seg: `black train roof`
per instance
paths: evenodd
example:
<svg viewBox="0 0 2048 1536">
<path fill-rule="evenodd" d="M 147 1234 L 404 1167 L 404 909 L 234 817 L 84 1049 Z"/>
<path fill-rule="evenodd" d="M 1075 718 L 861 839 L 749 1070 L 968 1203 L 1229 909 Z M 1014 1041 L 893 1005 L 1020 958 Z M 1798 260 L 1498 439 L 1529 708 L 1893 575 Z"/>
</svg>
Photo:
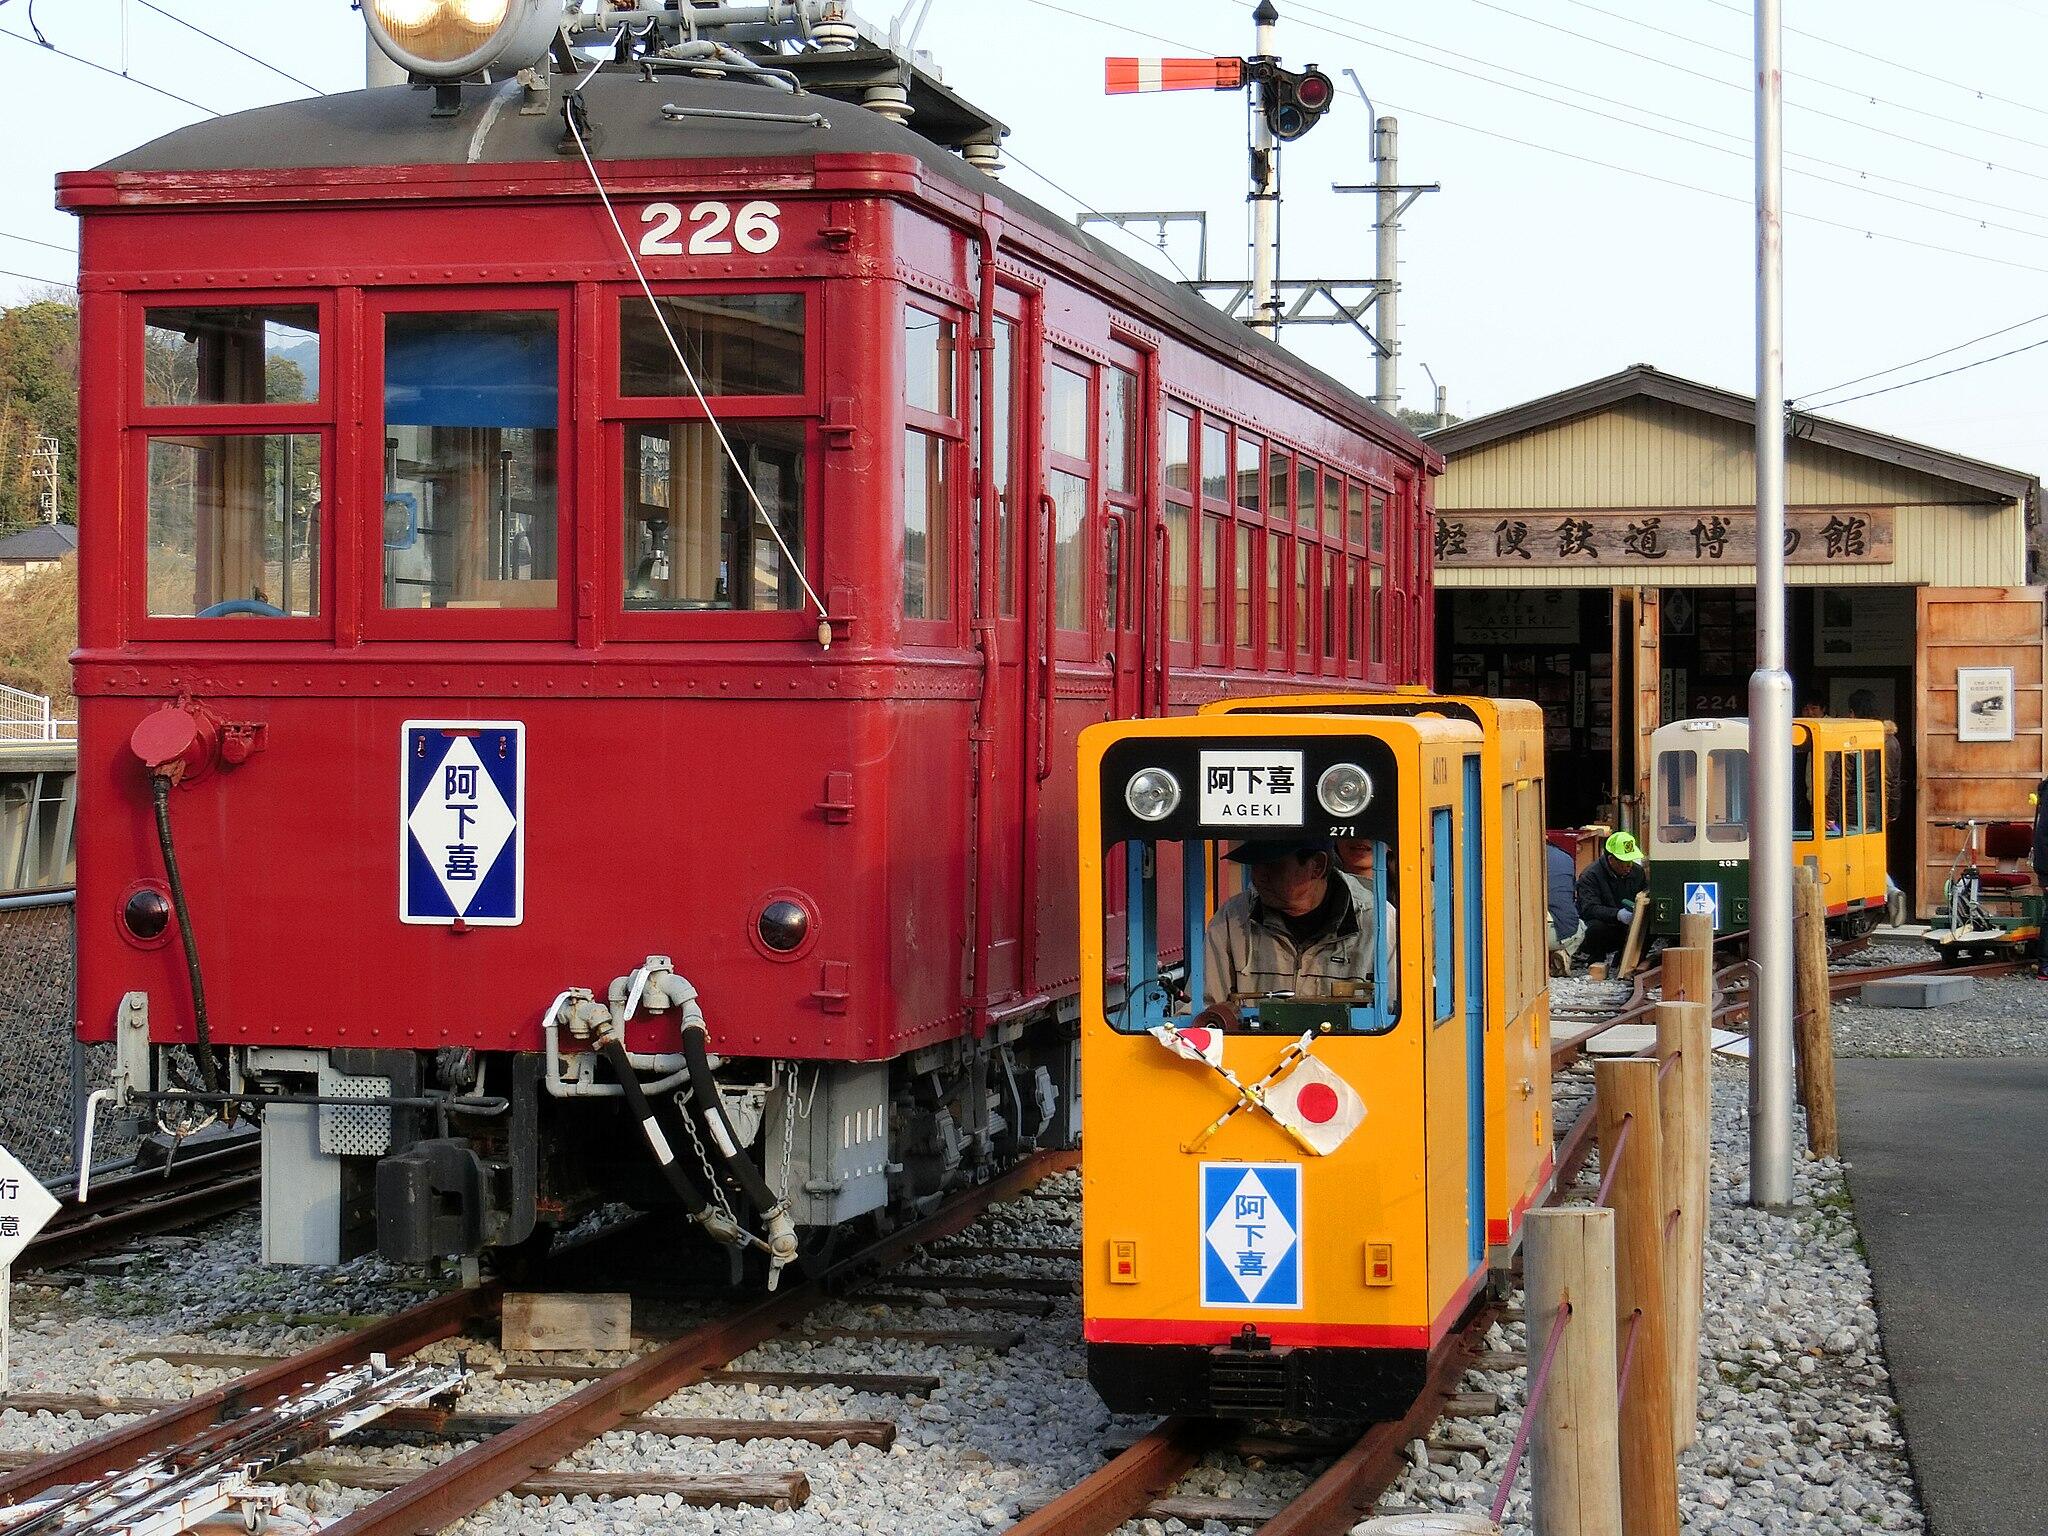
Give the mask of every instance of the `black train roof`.
<svg viewBox="0 0 2048 1536">
<path fill-rule="evenodd" d="M 899 123 L 857 105 L 817 94 L 786 95 L 756 85 L 669 74 L 647 82 L 636 66 L 602 68 L 583 88 L 591 125 L 593 158 L 600 162 L 745 159 L 826 154 L 890 154 L 914 157 L 930 172 L 976 195 L 991 194 L 1015 214 L 1078 241 L 1228 353 L 1251 354 L 1318 382 L 1421 454 L 1419 438 L 1339 381 L 1191 293 Z M 168 134 L 98 167 L 109 173 L 188 172 L 235 169 L 313 169 L 450 164 L 511 165 L 559 161 L 565 130 L 559 103 L 569 83 L 557 75 L 554 108 L 541 115 L 521 115 L 517 82 L 462 89 L 460 110 L 447 118 L 432 116 L 432 93 L 399 86 L 311 97 L 206 120 Z M 747 112 L 820 113 L 826 126 L 725 119 L 666 120 L 661 109 L 668 103 Z"/>
</svg>

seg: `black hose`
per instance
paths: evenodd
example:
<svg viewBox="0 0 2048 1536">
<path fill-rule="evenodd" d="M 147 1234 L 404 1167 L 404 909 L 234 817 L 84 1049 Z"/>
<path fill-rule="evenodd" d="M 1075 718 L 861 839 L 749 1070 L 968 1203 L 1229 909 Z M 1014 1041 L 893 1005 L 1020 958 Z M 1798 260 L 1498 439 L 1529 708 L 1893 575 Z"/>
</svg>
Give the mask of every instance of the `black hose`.
<svg viewBox="0 0 2048 1536">
<path fill-rule="evenodd" d="M 152 794 L 159 844 L 187 967 L 193 1005 L 196 1036 L 195 1050 L 206 1091 L 210 1094 L 220 1093 L 219 1071 L 212 1049 L 201 967 L 174 846 L 169 809 L 169 793 L 173 782 L 163 774 L 152 776 Z"/>
<path fill-rule="evenodd" d="M 741 1148 L 724 1111 L 708 1057 L 705 1028 L 699 1023 L 686 1022 L 680 1033 L 692 1089 L 691 1107 L 724 1165 L 757 1211 L 766 1218 L 781 1204 L 746 1152 Z"/>
<path fill-rule="evenodd" d="M 653 1109 L 643 1091 L 622 1042 L 614 1038 L 601 1045 L 599 1051 L 620 1082 L 629 1109 L 638 1124 L 665 1179 L 693 1218 L 701 1216 L 708 1209 L 708 1199 L 679 1160 L 658 1126 Z"/>
</svg>

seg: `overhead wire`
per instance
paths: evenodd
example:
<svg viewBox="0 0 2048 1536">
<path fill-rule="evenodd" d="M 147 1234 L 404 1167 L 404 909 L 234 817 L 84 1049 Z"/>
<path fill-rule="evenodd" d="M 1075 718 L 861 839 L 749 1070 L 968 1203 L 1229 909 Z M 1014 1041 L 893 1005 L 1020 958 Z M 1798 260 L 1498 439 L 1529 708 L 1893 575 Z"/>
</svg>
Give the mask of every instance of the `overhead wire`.
<svg viewBox="0 0 2048 1536">
<path fill-rule="evenodd" d="M 1801 403 L 1919 365 L 2047 320 L 2048 311 L 1909 360 L 1824 387 L 1792 397 Z"/>
<path fill-rule="evenodd" d="M 58 46 L 44 38 L 39 40 L 0 26 L 0 37 L 11 39 L 31 48 L 54 53 L 75 63 L 116 79 L 121 80 L 214 117 L 222 116 L 218 110 L 133 74 L 112 68 Z"/>
<path fill-rule="evenodd" d="M 323 88 L 303 79 L 193 22 L 149 0 L 136 0 L 142 7 L 280 77 L 316 94 L 325 94 Z"/>
<path fill-rule="evenodd" d="M 1123 234 L 1147 251 L 1159 253 L 1174 269 L 1185 282 L 1195 281 L 1166 247 L 1144 239 L 1134 231 L 1114 221 L 1101 209 L 1033 166 L 1006 148 L 1004 152 L 1009 161 L 1070 200 L 1084 211 L 1104 220 L 1109 228 Z"/>
<path fill-rule="evenodd" d="M 53 278 L 42 275 L 25 273 L 8 269 L 0 268 L 0 277 L 7 277 L 29 282 L 40 283 L 76 291 L 76 284 L 68 280 Z"/>
<path fill-rule="evenodd" d="M 69 255 L 75 256 L 77 252 L 76 247 L 26 236 L 6 231 L 0 231 L 0 238 L 42 247 Z"/>
<path fill-rule="evenodd" d="M 2016 134 L 1979 122 L 1935 112 L 1921 104 L 1899 101 L 1858 86 L 1802 70 L 1796 77 L 1796 84 L 1831 90 L 1867 103 L 1910 113 L 1914 118 L 1939 122 L 2048 152 L 2048 141 Z M 1473 4 L 1655 63 L 1749 94 L 1752 88 L 1748 80 L 1732 81 L 1698 72 L 1650 54 L 1644 54 L 1594 35 L 1582 33 L 1488 0 L 1469 0 Z M 1743 63 L 1746 73 L 1753 61 L 1748 53 L 1709 42 L 1588 0 L 1566 0 L 1571 5 Z M 1834 116 L 1788 97 L 1786 105 L 1789 109 Z M 1837 116 L 1835 120 L 1881 133 L 1887 130 Z"/>
<path fill-rule="evenodd" d="M 2048 338 L 2043 338 L 1991 356 L 1890 385 L 1822 403 L 1816 408 L 1833 411 L 1847 404 L 1887 394 L 1965 372 L 2048 345 Z"/>
<path fill-rule="evenodd" d="M 1413 117 L 1543 153 L 1748 208 L 1754 205 L 1750 197 L 1703 186 L 1697 183 L 1548 144 L 1449 117 L 1443 114 L 1382 99 L 1381 104 Z M 1885 231 L 1819 214 L 1788 210 L 1787 218 L 1863 236 L 1869 239 L 2022 271 L 2048 273 L 2048 267 Z M 1101 16 L 1073 11 L 1050 0 L 1024 0 L 1029 5 L 1083 18 L 1114 31 L 1147 38 L 1199 55 L 1215 55 L 1215 51 L 1187 41 L 1137 29 Z M 1302 22 L 1304 26 L 1342 40 L 1372 44 L 1370 40 L 1313 22 Z M 1308 11 L 1330 15 L 1298 0 L 1289 13 Z M 1249 8 L 1255 0 L 1231 0 L 1242 8 Z"/>
<path fill-rule="evenodd" d="M 1786 31 L 1894 69 L 1971 94 L 1978 99 L 1993 101 L 2048 117 L 2048 109 L 2033 103 L 2012 98 L 1859 48 L 1822 34 L 1787 24 Z M 1704 0 L 1708 4 L 1729 12 L 1747 17 L 1751 14 L 1747 6 L 1734 4 L 1727 0 Z"/>
</svg>

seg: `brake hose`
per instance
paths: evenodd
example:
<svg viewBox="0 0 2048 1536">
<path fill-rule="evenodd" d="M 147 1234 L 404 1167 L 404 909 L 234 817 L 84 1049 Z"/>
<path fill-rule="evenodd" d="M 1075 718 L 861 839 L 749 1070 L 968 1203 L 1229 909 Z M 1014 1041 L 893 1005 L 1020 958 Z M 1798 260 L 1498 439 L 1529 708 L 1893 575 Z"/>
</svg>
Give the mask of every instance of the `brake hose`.
<svg viewBox="0 0 2048 1536">
<path fill-rule="evenodd" d="M 200 962 L 174 846 L 169 809 L 170 777 L 162 773 L 152 775 L 152 794 L 159 844 L 189 976 L 195 1023 L 195 1051 L 207 1093 L 220 1093 L 219 1071 L 213 1052 Z"/>
<path fill-rule="evenodd" d="M 617 1077 L 631 1114 L 638 1123 L 664 1177 L 693 1219 L 703 1221 L 708 1213 L 708 1198 L 675 1155 L 656 1118 L 656 1114 L 645 1095 L 622 1042 L 614 1036 L 599 1045 L 599 1052 Z"/>
<path fill-rule="evenodd" d="M 685 1112 L 696 1112 L 698 1121 L 717 1149 L 722 1162 L 762 1218 L 769 1218 L 782 1206 L 749 1156 L 740 1146 L 728 1121 L 708 1057 L 705 1028 L 701 1023 L 689 1022 L 681 1029 L 681 1041 L 692 1085 L 691 1103 Z"/>
</svg>

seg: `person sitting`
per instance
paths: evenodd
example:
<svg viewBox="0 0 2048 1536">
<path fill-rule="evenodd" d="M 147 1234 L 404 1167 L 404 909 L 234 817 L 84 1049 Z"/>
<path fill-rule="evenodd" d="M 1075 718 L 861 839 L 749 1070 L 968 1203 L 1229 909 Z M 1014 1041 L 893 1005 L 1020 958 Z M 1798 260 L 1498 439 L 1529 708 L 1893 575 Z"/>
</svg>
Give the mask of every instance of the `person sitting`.
<svg viewBox="0 0 2048 1536">
<path fill-rule="evenodd" d="M 1225 856 L 1250 870 L 1251 888 L 1225 901 L 1207 924 L 1204 948 L 1205 998 L 1213 1005 L 1235 998 L 1281 995 L 1307 1000 L 1333 998 L 1342 983 L 1347 993 L 1362 995 L 1372 966 L 1371 897 L 1357 880 L 1335 866 L 1333 846 L 1327 839 L 1242 842 Z"/>
<path fill-rule="evenodd" d="M 1334 840 L 1338 866 L 1359 883 L 1365 893 L 1365 900 L 1360 910 L 1367 949 L 1365 964 L 1369 975 L 1373 964 L 1372 939 L 1377 898 L 1376 875 L 1376 845 L 1373 839 L 1361 837 L 1345 837 Z M 1391 895 L 1394 878 L 1390 870 L 1388 884 L 1389 898 L 1384 908 L 1387 958 L 1386 962 L 1390 991 L 1398 972 L 1398 917 Z"/>
<path fill-rule="evenodd" d="M 1567 974 L 1587 935 L 1587 927 L 1580 915 L 1575 888 L 1577 876 L 1574 861 L 1570 855 L 1553 844 L 1546 844 L 1547 940 L 1553 970 Z"/>
<path fill-rule="evenodd" d="M 1589 960 L 1613 960 L 1625 945 L 1640 899 L 1647 888 L 1644 857 L 1635 836 L 1625 831 L 1616 831 L 1605 842 L 1602 854 L 1578 876 L 1575 888 L 1576 903 L 1586 930 L 1581 952 Z"/>
</svg>

